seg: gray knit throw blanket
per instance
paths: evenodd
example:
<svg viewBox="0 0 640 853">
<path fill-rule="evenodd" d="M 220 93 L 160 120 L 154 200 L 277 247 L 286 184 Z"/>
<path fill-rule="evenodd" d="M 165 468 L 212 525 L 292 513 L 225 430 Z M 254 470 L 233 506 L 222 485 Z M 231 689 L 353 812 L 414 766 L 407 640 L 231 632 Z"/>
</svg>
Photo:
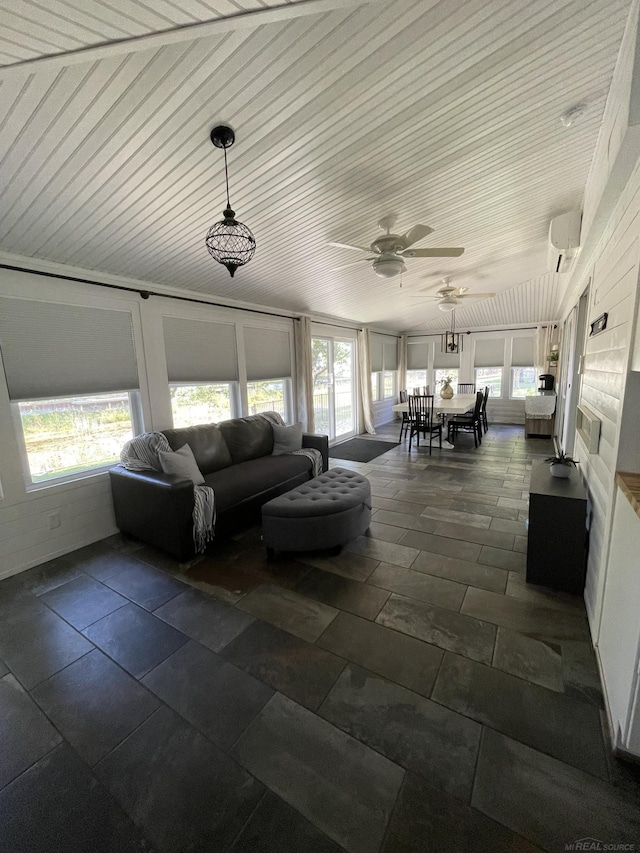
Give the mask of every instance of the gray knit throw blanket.
<svg viewBox="0 0 640 853">
<path fill-rule="evenodd" d="M 162 433 L 155 432 L 138 435 L 126 443 L 121 452 L 120 459 L 121 463 L 126 469 L 134 471 L 151 470 L 162 472 L 162 468 L 159 460 L 159 452 L 172 451 L 167 439 Z M 193 534 L 195 548 L 197 553 L 204 553 L 207 543 L 213 539 L 216 519 L 214 490 L 210 487 L 201 485 L 194 485 Z"/>
</svg>

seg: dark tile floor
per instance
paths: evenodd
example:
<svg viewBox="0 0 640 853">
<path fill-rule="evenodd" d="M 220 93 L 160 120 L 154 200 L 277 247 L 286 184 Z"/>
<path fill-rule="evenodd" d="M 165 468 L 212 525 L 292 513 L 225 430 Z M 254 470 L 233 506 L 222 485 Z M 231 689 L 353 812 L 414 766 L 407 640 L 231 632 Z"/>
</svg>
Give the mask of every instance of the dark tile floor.
<svg viewBox="0 0 640 853">
<path fill-rule="evenodd" d="M 372 481 L 374 512 L 370 533 L 353 541 L 339 554 L 297 554 L 266 562 L 257 526 L 213 545 L 206 556 L 187 569 L 141 543 L 117 535 L 0 583 L 0 850 L 9 852 L 232 851 L 236 853 L 401 853 L 429 851 L 561 851 L 582 838 L 640 850 L 640 772 L 610 756 L 602 696 L 582 600 L 525 585 L 527 487 L 532 461 L 549 453 L 546 441 L 525 441 L 521 428 L 493 426 L 478 450 L 462 435 L 454 452 L 394 447 L 368 464 L 331 461 L 363 472 Z M 382 428 L 381 437 L 396 438 L 398 426 Z"/>
</svg>

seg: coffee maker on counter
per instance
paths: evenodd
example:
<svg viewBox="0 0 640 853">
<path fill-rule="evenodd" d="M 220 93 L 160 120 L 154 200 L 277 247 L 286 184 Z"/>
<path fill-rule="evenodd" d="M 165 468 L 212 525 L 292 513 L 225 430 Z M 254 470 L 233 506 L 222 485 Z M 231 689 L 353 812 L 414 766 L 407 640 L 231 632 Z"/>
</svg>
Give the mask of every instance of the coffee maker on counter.
<svg viewBox="0 0 640 853">
<path fill-rule="evenodd" d="M 539 376 L 540 383 L 539 391 L 554 391 L 555 376 L 551 374 L 543 374 Z"/>
</svg>

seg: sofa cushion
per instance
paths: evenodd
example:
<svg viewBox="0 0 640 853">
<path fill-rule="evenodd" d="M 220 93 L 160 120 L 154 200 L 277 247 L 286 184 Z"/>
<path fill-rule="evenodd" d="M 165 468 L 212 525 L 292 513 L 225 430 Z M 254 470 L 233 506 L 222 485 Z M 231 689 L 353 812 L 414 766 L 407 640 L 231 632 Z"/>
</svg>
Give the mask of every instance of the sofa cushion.
<svg viewBox="0 0 640 853">
<path fill-rule="evenodd" d="M 253 498 L 305 473 L 311 474 L 311 460 L 304 455 L 289 455 L 273 456 L 269 455 L 235 465 L 205 476 L 205 484 L 213 488 L 215 492 L 216 511 L 220 513 L 236 505 L 249 498 Z"/>
<path fill-rule="evenodd" d="M 232 459 L 220 428 L 215 424 L 205 424 L 192 427 L 163 430 L 163 433 L 166 437 L 172 450 L 177 450 L 186 443 L 190 446 L 199 469 L 205 477 L 211 473 L 232 465 Z"/>
<path fill-rule="evenodd" d="M 259 415 L 242 418 L 237 418 L 221 422 L 218 426 L 223 436 L 231 456 L 231 460 L 234 465 L 243 462 L 272 454 L 274 444 L 272 425 L 270 421 Z"/>
<path fill-rule="evenodd" d="M 158 455 L 163 472 L 169 474 L 174 474 L 193 481 L 194 485 L 200 485 L 204 483 L 204 478 L 197 464 L 192 451 L 187 443 L 175 451 L 160 451 Z"/>
</svg>

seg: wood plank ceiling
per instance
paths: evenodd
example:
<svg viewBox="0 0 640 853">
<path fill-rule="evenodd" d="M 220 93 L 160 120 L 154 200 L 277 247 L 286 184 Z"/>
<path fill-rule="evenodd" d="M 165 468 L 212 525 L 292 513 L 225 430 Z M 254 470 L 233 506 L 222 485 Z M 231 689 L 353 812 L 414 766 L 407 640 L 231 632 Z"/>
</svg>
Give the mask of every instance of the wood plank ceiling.
<svg viewBox="0 0 640 853">
<path fill-rule="evenodd" d="M 630 0 L 396 0 L 392 3 L 316 0 L 50 0 L 45 7 L 33 0 L 14 0 L 0 14 L 0 250 L 218 297 L 347 319 L 397 330 L 440 328 L 449 321 L 432 302 L 413 296 L 451 274 L 454 284 L 501 295 L 457 311 L 459 324 L 484 326 L 553 319 L 562 289 L 562 277 L 546 275 L 546 241 L 550 217 L 580 206 Z M 333 268 L 357 259 L 356 253 L 326 246 L 329 240 L 368 245 L 378 235 L 378 218 L 397 211 L 400 232 L 420 221 L 436 229 L 419 246 L 465 246 L 461 259 L 409 259 L 403 279 L 378 279 L 366 263 L 338 271 Z M 223 157 L 209 142 L 209 129 L 222 121 L 235 127 L 238 141 L 229 153 L 232 206 L 257 237 L 256 257 L 233 278 L 207 255 L 203 238 L 224 207 Z M 560 115 L 579 102 L 588 105 L 581 123 L 566 129 Z"/>
</svg>

